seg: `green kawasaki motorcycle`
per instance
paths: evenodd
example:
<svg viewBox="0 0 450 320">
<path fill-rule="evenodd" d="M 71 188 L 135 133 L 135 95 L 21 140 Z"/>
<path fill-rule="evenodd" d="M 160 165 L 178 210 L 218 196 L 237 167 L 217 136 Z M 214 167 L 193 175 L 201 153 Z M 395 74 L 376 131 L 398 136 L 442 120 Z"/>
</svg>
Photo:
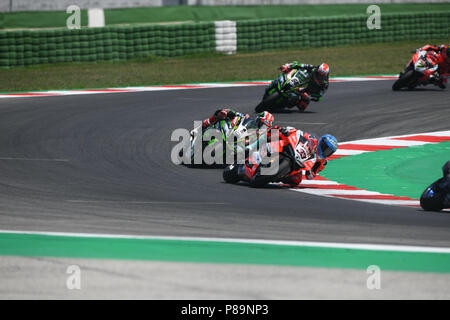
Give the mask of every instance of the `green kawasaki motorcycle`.
<svg viewBox="0 0 450 320">
<path fill-rule="evenodd" d="M 251 149 L 255 148 L 255 144 L 261 141 L 260 136 L 266 136 L 267 130 L 265 126 L 259 128 L 255 120 L 250 118 L 238 117 L 232 120 L 221 120 L 206 130 L 200 135 L 198 131 L 196 134 L 191 135 L 190 145 L 189 149 L 190 163 L 191 166 L 202 165 L 225 165 L 233 163 L 238 153 L 244 153 L 241 158 L 245 160 L 245 152 Z M 209 151 L 208 154 L 212 158 L 221 160 L 221 163 L 207 161 L 205 157 L 205 150 L 207 147 Z M 231 163 L 227 163 L 227 152 L 233 155 L 233 159 L 230 159 Z M 196 149 L 196 144 L 201 144 L 201 149 L 198 145 Z M 180 152 L 180 157 L 184 156 Z M 258 139 L 255 138 L 257 133 Z M 199 152 L 196 157 L 196 152 Z"/>
<path fill-rule="evenodd" d="M 311 74 L 304 70 L 296 70 L 294 69 L 285 74 L 281 74 L 278 78 L 272 81 L 271 85 L 267 88 L 262 100 L 256 107 L 255 110 L 258 113 L 265 111 L 271 112 L 280 110 L 286 107 L 292 107 L 299 99 L 301 92 L 307 88 L 310 80 Z"/>
</svg>

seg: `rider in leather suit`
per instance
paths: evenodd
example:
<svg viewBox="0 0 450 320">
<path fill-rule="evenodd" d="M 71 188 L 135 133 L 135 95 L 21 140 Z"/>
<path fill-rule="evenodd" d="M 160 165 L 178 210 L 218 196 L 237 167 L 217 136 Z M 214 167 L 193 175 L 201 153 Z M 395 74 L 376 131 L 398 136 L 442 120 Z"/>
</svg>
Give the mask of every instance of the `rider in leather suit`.
<svg viewBox="0 0 450 320">
<path fill-rule="evenodd" d="M 316 102 L 320 101 L 323 95 L 328 88 L 329 84 L 329 67 L 325 62 L 320 65 L 298 64 L 296 60 L 294 62 L 285 64 L 280 67 L 281 72 L 284 74 L 289 72 L 294 69 L 297 70 L 303 70 L 310 74 L 310 78 L 309 83 L 307 88 L 302 90 L 298 93 L 299 97 L 295 104 L 290 107 L 296 105 L 301 112 L 305 111 L 309 104 L 311 100 Z M 266 93 L 275 85 L 274 81 L 270 87 L 266 91 Z"/>
<path fill-rule="evenodd" d="M 328 162 L 327 158 L 328 158 L 337 150 L 338 146 L 337 140 L 331 135 L 327 134 L 318 139 L 313 135 L 292 127 L 282 127 L 274 126 L 271 130 L 279 130 L 279 139 L 285 139 L 292 135 L 297 135 L 298 133 L 300 137 L 299 142 L 304 144 L 309 141 L 308 145 L 310 156 L 316 155 L 316 161 L 311 170 L 305 172 L 305 175 L 308 180 L 314 179 L 318 173 L 324 169 Z M 303 169 L 291 172 L 282 182 L 293 186 L 299 185 L 301 182 L 303 177 L 302 173 Z"/>
</svg>

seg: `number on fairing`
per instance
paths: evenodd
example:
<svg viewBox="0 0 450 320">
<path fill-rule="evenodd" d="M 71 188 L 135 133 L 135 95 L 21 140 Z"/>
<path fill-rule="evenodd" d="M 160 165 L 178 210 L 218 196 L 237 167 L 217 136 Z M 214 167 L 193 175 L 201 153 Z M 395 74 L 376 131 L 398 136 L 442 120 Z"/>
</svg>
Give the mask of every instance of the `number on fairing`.
<svg viewBox="0 0 450 320">
<path fill-rule="evenodd" d="M 247 133 L 247 128 L 243 126 L 240 126 L 242 127 L 236 129 L 234 133 L 235 136 L 240 139 L 241 138 L 245 137 Z"/>
<path fill-rule="evenodd" d="M 309 158 L 309 153 L 302 144 L 298 144 L 295 150 L 295 156 L 296 162 L 300 165 Z"/>
<path fill-rule="evenodd" d="M 290 82 L 291 87 L 295 87 L 299 85 L 300 84 L 299 80 L 295 77 L 291 79 Z"/>
</svg>

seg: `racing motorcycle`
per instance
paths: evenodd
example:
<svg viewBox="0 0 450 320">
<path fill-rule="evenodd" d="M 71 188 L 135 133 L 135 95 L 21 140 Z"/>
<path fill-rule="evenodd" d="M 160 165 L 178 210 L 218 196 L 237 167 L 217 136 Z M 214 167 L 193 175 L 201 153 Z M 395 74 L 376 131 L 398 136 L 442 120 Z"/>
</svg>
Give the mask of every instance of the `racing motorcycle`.
<svg viewBox="0 0 450 320">
<path fill-rule="evenodd" d="M 265 111 L 273 112 L 293 105 L 297 102 L 302 91 L 307 89 L 310 78 L 310 74 L 304 70 L 297 70 L 293 69 L 285 74 L 281 74 L 278 78 L 274 80 L 266 92 L 261 102 L 255 107 L 255 112 L 259 113 Z"/>
<path fill-rule="evenodd" d="M 196 144 L 201 144 L 201 149 L 198 151 L 202 152 L 202 161 L 201 165 L 205 165 L 203 157 L 203 152 L 207 146 L 211 146 L 212 150 L 210 155 L 216 159 L 216 152 L 215 145 L 222 142 L 222 148 L 218 150 L 221 154 L 217 156 L 222 159 L 222 164 L 226 164 L 227 148 L 234 156 L 235 159 L 239 153 L 245 152 L 253 147 L 248 140 L 252 140 L 252 144 L 259 143 L 255 139 L 249 139 L 252 134 L 258 132 L 258 134 L 267 132 L 267 128 L 263 127 L 259 128 L 255 120 L 251 118 L 247 118 L 239 116 L 231 121 L 221 120 L 200 134 L 192 134 L 190 138 L 190 145 L 188 149 L 191 166 L 195 166 L 195 148 Z M 220 138 L 217 137 L 218 130 L 221 134 Z M 183 157 L 182 151 L 180 151 L 180 157 Z M 207 165 L 218 165 L 217 163 Z"/>
<path fill-rule="evenodd" d="M 442 168 L 443 177 L 437 180 L 425 189 L 420 198 L 420 204 L 423 209 L 427 211 L 439 211 L 445 208 L 450 208 L 450 161 L 447 161 Z"/>
<path fill-rule="evenodd" d="M 300 132 L 297 131 L 296 135 L 292 134 L 288 137 L 282 137 L 277 141 L 273 141 L 265 143 L 265 147 L 258 150 L 251 150 L 250 155 L 243 164 L 232 164 L 226 167 L 223 172 L 223 178 L 226 183 L 236 183 L 240 181 L 247 181 L 251 187 L 262 187 L 271 182 L 280 182 L 285 178 L 289 176 L 291 172 L 300 170 L 304 171 L 308 171 L 312 169 L 316 161 L 316 154 L 312 151 L 311 141 L 300 138 Z M 267 169 L 275 164 L 278 160 L 278 170 L 269 174 L 263 174 L 262 171 L 263 168 Z"/>
<path fill-rule="evenodd" d="M 417 51 L 407 65 L 404 71 L 400 73 L 398 80 L 393 84 L 392 89 L 395 91 L 399 90 L 404 87 L 412 89 L 419 85 L 425 85 L 430 84 L 430 77 L 438 70 L 439 55 L 432 51 Z"/>
</svg>

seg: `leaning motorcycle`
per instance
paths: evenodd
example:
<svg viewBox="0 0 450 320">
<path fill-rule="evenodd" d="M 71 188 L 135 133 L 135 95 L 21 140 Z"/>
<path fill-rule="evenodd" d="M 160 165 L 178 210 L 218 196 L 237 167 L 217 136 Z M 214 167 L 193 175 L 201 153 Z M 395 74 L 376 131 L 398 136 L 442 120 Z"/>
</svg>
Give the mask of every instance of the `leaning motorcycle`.
<svg viewBox="0 0 450 320">
<path fill-rule="evenodd" d="M 398 81 L 397 79 L 391 88 L 395 91 L 402 89 L 400 88 L 405 88 L 412 89 L 419 85 L 425 85 L 430 84 L 430 77 L 436 72 L 438 68 L 438 64 L 439 56 L 432 51 L 424 51 L 418 51 L 414 54 L 412 58 L 408 63 L 405 69 L 399 76 Z"/>
<path fill-rule="evenodd" d="M 311 141 L 302 142 L 300 138 L 300 132 L 295 135 L 290 135 L 289 137 L 267 142 L 264 148 L 253 151 L 243 164 L 233 164 L 226 167 L 223 172 L 223 178 L 226 183 L 236 183 L 240 181 L 247 181 L 251 187 L 262 187 L 272 182 L 280 182 L 285 178 L 289 176 L 291 172 L 300 170 L 304 171 L 308 171 L 312 169 L 316 161 L 316 155 L 310 151 L 313 146 L 309 146 Z M 261 169 L 272 170 L 271 174 L 264 174 Z M 268 169 L 274 166 L 276 167 L 275 162 L 278 162 L 278 170 Z"/>
<path fill-rule="evenodd" d="M 233 154 L 235 159 L 237 154 L 244 152 L 249 148 L 251 148 L 248 143 L 250 135 L 257 130 L 263 132 L 264 132 L 268 129 L 264 126 L 260 129 L 255 120 L 250 118 L 245 118 L 239 116 L 231 121 L 221 120 L 214 125 L 202 132 L 202 134 L 192 134 L 190 140 L 190 145 L 188 149 L 191 166 L 195 166 L 195 153 L 197 144 L 201 144 L 201 148 L 196 149 L 202 153 L 202 162 L 198 165 L 217 165 L 221 163 L 205 163 L 203 157 L 203 152 L 207 146 L 211 150 L 211 157 L 222 159 L 222 164 L 226 164 L 227 158 L 227 152 Z M 220 154 L 216 155 L 216 145 L 220 143 L 222 144 L 222 148 L 218 148 Z M 220 131 L 220 137 L 216 134 Z M 180 151 L 180 157 L 184 156 Z"/>
<path fill-rule="evenodd" d="M 297 102 L 301 94 L 308 86 L 310 75 L 306 70 L 296 70 L 294 69 L 289 72 L 280 75 L 277 79 L 273 80 L 266 92 L 261 102 L 255 107 L 255 112 L 259 113 L 264 111 L 275 112 L 284 108 L 293 106 Z"/>
</svg>

